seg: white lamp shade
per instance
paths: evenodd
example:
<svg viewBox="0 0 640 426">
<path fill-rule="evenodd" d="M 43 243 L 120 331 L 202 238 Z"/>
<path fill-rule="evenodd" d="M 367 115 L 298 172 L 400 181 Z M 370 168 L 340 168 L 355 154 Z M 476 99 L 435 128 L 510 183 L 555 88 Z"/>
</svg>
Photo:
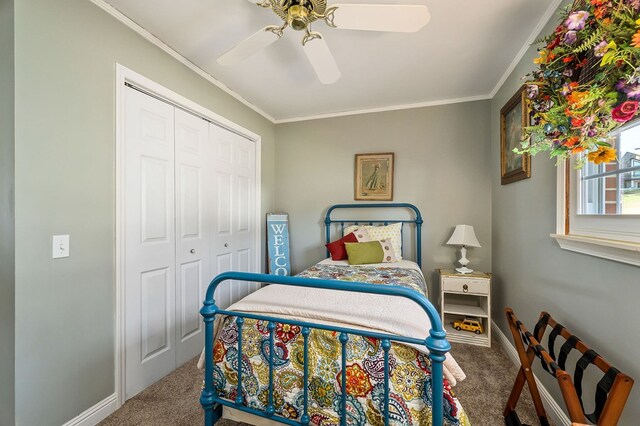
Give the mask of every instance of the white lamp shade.
<svg viewBox="0 0 640 426">
<path fill-rule="evenodd" d="M 473 226 L 467 225 L 457 225 L 451 237 L 446 244 L 451 245 L 460 245 L 472 247 L 481 247 L 476 237 Z"/>
</svg>

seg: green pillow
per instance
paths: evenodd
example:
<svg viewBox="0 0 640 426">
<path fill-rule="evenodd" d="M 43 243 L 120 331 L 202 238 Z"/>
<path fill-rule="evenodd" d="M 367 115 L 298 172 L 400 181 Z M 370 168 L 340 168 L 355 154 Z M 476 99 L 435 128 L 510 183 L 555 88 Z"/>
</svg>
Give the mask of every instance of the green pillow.
<svg viewBox="0 0 640 426">
<path fill-rule="evenodd" d="M 371 242 L 351 243 L 345 243 L 346 250 L 348 255 L 348 261 L 350 265 L 352 265 L 382 263 L 384 258 L 384 252 L 379 241 L 369 241 Z"/>
</svg>

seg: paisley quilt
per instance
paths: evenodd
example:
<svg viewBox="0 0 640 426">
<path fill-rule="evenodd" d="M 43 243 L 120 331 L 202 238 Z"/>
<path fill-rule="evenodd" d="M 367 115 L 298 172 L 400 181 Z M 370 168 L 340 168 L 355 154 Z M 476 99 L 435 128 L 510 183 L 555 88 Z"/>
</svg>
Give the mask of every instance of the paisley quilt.
<svg viewBox="0 0 640 426">
<path fill-rule="evenodd" d="M 268 322 L 245 318 L 242 327 L 242 360 L 238 359 L 238 330 L 237 317 L 225 317 L 218 334 L 214 349 L 214 383 L 220 397 L 235 401 L 237 396 L 237 374 L 238 362 L 242 367 L 242 398 L 245 405 L 264 412 L 268 403 L 270 342 Z M 349 335 L 346 364 L 347 424 L 351 426 L 384 425 L 384 352 L 378 339 Z M 413 348 L 393 342 L 389 354 L 390 378 L 390 425 L 431 425 L 431 371 L 428 356 Z M 341 345 L 336 332 L 313 329 L 308 337 L 309 397 L 308 413 L 312 424 L 318 426 L 339 426 L 342 412 L 341 402 L 342 374 Z M 303 413 L 304 338 L 300 326 L 283 323 L 275 324 L 274 337 L 274 403 L 277 415 L 299 421 Z M 302 272 L 299 276 L 365 282 L 386 285 L 401 285 L 424 293 L 426 289 L 420 272 L 399 268 L 358 268 L 319 264 Z M 449 381 L 444 379 L 445 425 L 466 426 L 471 424 L 454 393 Z"/>
<path fill-rule="evenodd" d="M 419 292 L 427 296 L 427 288 L 422 274 L 417 270 L 405 268 L 387 267 L 375 267 L 361 266 L 357 267 L 319 263 L 301 272 L 298 276 L 302 277 L 344 281 L 361 282 L 384 285 L 394 285 L 409 288 Z"/>
</svg>

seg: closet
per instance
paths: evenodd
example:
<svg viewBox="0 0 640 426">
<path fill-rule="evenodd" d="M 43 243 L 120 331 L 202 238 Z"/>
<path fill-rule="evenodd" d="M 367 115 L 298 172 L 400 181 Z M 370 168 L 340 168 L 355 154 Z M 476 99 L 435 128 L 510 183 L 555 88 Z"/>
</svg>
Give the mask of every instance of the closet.
<svg viewBox="0 0 640 426">
<path fill-rule="evenodd" d="M 124 278 L 125 370 L 126 400 L 200 353 L 204 344 L 203 324 L 199 312 L 208 283 L 216 274 L 230 270 L 256 272 L 256 207 L 255 198 L 256 150 L 253 142 L 236 133 L 132 87 L 126 87 L 123 120 L 124 148 L 124 171 L 121 185 L 124 208 Z M 253 284 L 233 282 L 224 284 L 216 291 L 217 305 L 225 308 L 257 288 Z"/>
</svg>

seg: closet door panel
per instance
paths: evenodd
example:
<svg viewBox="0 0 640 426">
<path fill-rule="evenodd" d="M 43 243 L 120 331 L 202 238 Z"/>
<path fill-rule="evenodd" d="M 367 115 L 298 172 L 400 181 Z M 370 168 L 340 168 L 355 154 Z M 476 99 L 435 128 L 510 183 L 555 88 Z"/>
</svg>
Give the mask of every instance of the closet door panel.
<svg viewBox="0 0 640 426">
<path fill-rule="evenodd" d="M 218 190 L 216 228 L 212 242 L 212 255 L 216 257 L 217 274 L 229 270 L 255 272 L 255 225 L 255 190 L 254 186 L 255 168 L 255 144 L 226 129 L 210 124 L 210 138 L 217 154 L 215 161 L 217 173 L 216 177 Z M 246 282 L 225 282 L 217 288 L 216 299 L 225 308 L 242 298 L 257 287 Z"/>
<path fill-rule="evenodd" d="M 141 222 L 142 234 L 142 243 L 144 244 L 167 241 L 171 234 L 170 230 L 171 226 L 170 221 L 171 211 L 173 204 L 169 198 L 172 191 L 172 166 L 164 159 L 145 156 L 141 156 L 140 161 Z"/>
<path fill-rule="evenodd" d="M 217 215 L 216 238 L 230 237 L 232 234 L 232 218 L 233 208 L 232 197 L 234 189 L 233 188 L 233 174 L 228 170 L 220 170 L 216 172 L 217 182 L 217 197 L 216 201 L 217 207 Z"/>
<path fill-rule="evenodd" d="M 129 88 L 125 88 L 126 105 L 124 121 L 125 143 L 124 153 L 125 169 L 123 180 L 125 207 L 124 216 L 126 262 L 124 266 L 125 284 L 125 348 L 126 399 L 131 397 L 175 369 L 175 244 L 174 213 L 174 107 Z"/>
<path fill-rule="evenodd" d="M 233 282 L 226 281 L 228 282 L 221 283 L 217 288 L 214 297 L 217 305 L 223 309 L 228 308 L 233 302 L 232 292 Z M 216 256 L 216 268 L 217 270 L 214 275 L 216 275 L 233 270 L 233 261 L 231 253 L 221 253 Z"/>
<path fill-rule="evenodd" d="M 238 199 L 237 220 L 237 227 L 236 232 L 240 234 L 247 234 L 251 233 L 251 219 L 253 215 L 253 212 L 251 208 L 252 195 L 251 186 L 251 180 L 249 176 L 238 175 L 236 183 L 237 183 L 236 190 Z"/>
<path fill-rule="evenodd" d="M 171 349 L 169 345 L 171 338 L 169 323 L 173 306 L 170 306 L 170 298 L 172 281 L 169 275 L 169 268 L 164 268 L 152 271 L 146 271 L 141 274 L 140 286 L 141 288 L 141 304 L 140 308 L 141 328 L 141 345 L 142 343 L 141 361 L 143 364 L 150 361 L 155 357 Z"/>
<path fill-rule="evenodd" d="M 239 135 L 233 135 L 234 141 L 234 152 L 235 196 L 234 203 L 236 207 L 235 213 L 236 225 L 234 231 L 236 254 L 238 258 L 239 270 L 244 271 L 257 271 L 255 264 L 255 223 L 254 219 L 255 209 L 255 144 Z M 242 282 L 238 287 L 237 299 L 244 297 L 257 289 L 257 284 Z"/>
<path fill-rule="evenodd" d="M 202 188 L 202 172 L 201 168 L 190 165 L 181 164 L 177 174 L 180 179 L 180 189 L 179 193 L 180 201 L 180 213 L 179 211 L 180 221 L 179 228 L 181 232 L 180 236 L 183 240 L 188 239 L 201 238 L 202 234 L 201 230 L 202 226 L 201 207 L 203 201 L 201 196 Z"/>
<path fill-rule="evenodd" d="M 193 336 L 201 331 L 200 319 L 198 314 L 201 302 L 201 296 L 203 285 L 202 262 L 198 260 L 193 262 L 188 262 L 181 265 L 180 270 L 180 298 L 181 302 L 179 332 L 179 339 L 183 341 Z"/>
<path fill-rule="evenodd" d="M 209 138 L 216 154 L 215 158 L 216 182 L 217 193 L 216 202 L 215 230 L 211 239 L 212 254 L 216 268 L 214 275 L 229 271 L 236 270 L 236 260 L 233 255 L 233 221 L 234 207 L 233 203 L 234 193 L 233 152 L 233 141 L 230 137 L 231 132 L 210 123 L 209 128 Z M 234 302 L 234 289 L 235 283 L 227 280 L 219 285 L 214 296 L 217 305 L 225 309 Z"/>
<path fill-rule="evenodd" d="M 251 272 L 251 259 L 253 255 L 252 250 L 248 249 L 240 249 L 237 254 L 238 262 L 238 266 L 237 270 L 243 272 Z M 238 300 L 246 296 L 250 293 L 250 286 L 251 284 L 243 280 L 238 286 L 238 290 L 236 296 L 237 300 Z"/>
<path fill-rule="evenodd" d="M 177 366 L 181 365 L 200 353 L 204 339 L 204 329 L 199 313 L 200 306 L 204 298 L 207 285 L 211 278 L 210 263 L 211 214 L 215 197 L 213 190 L 214 175 L 212 168 L 213 148 L 208 140 L 208 122 L 177 108 L 175 114 L 175 142 L 176 222 L 176 277 L 177 287 L 176 316 L 178 323 L 176 328 L 177 350 Z"/>
<path fill-rule="evenodd" d="M 216 175 L 217 186 L 216 211 L 216 230 L 211 241 L 212 250 L 216 253 L 217 261 L 217 268 L 213 275 L 215 275 L 236 269 L 232 251 L 232 247 L 233 225 L 232 221 L 233 207 L 233 175 L 226 166 L 224 170 L 217 170 Z M 234 299 L 232 290 L 234 283 L 230 281 L 220 284 L 216 290 L 215 299 L 220 301 L 220 306 L 227 307 L 233 303 Z"/>
</svg>

